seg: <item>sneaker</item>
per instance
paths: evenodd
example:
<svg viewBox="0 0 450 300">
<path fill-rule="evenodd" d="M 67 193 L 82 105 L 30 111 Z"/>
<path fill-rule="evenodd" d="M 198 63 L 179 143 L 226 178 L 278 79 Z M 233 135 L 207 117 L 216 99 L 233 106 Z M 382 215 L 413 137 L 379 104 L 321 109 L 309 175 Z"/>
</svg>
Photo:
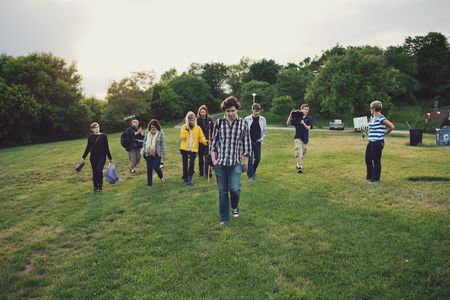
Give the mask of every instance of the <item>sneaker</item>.
<svg viewBox="0 0 450 300">
<path fill-rule="evenodd" d="M 189 182 L 187 178 L 185 179 L 183 179 L 183 184 L 185 185 L 189 185 Z"/>
<path fill-rule="evenodd" d="M 220 221 L 219 224 L 221 225 L 225 225 L 225 222 L 224 221 Z"/>
<path fill-rule="evenodd" d="M 162 163 L 160 165 L 160 169 L 164 168 L 165 165 Z"/>
<path fill-rule="evenodd" d="M 165 183 L 166 181 L 165 177 L 163 176 L 164 177 L 160 178 L 160 182 Z"/>
<path fill-rule="evenodd" d="M 239 212 L 237 208 L 236 209 L 232 209 L 232 213 L 233 217 L 237 218 L 238 216 L 239 218 Z"/>
<path fill-rule="evenodd" d="M 297 173 L 300 173 L 298 174 L 303 173 L 303 168 L 301 167 L 297 167 Z"/>
<path fill-rule="evenodd" d="M 190 177 L 188 177 L 188 183 L 189 185 L 193 185 L 193 181 L 192 176 Z"/>
<path fill-rule="evenodd" d="M 254 179 L 254 177 L 249 177 L 249 181 L 253 181 Z"/>
</svg>

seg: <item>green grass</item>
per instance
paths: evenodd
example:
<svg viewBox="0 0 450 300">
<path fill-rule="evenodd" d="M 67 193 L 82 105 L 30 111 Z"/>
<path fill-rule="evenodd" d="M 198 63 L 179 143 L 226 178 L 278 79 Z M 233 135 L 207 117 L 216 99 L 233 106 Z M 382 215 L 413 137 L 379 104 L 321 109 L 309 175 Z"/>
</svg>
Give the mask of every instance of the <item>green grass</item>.
<svg viewBox="0 0 450 300">
<path fill-rule="evenodd" d="M 72 170 L 85 147 L 85 139 L 4 149 L 0 151 L 0 299 L 48 298 L 100 299 L 158 298 L 251 299 L 366 299 L 377 298 L 400 299 L 448 299 L 450 295 L 450 252 L 449 181 L 412 182 L 409 177 L 450 177 L 450 147 L 409 147 L 407 136 L 393 135 L 387 138 L 383 158 L 382 182 L 371 186 L 365 180 L 364 154 L 366 141 L 351 132 L 313 132 L 302 176 L 295 173 L 292 131 L 270 131 L 264 144 L 261 164 L 255 182 L 250 182 L 243 176 L 240 208 L 241 216 L 225 227 L 218 224 L 218 190 L 214 181 L 208 184 L 204 178 L 194 177 L 194 186 L 186 187 L 181 184 L 181 160 L 178 150 L 178 129 L 168 128 L 166 132 L 169 159 L 164 170 L 167 180 L 163 185 L 157 180 L 151 189 L 146 188 L 145 169 L 142 161 L 136 177 L 126 174 L 127 157 L 119 142 L 119 134 L 109 135 L 112 152 L 120 173 L 120 181 L 114 185 L 106 185 L 102 193 L 94 194 L 91 190 L 89 162 L 79 175 Z M 434 144 L 434 135 L 424 135 L 424 144 Z"/>
</svg>

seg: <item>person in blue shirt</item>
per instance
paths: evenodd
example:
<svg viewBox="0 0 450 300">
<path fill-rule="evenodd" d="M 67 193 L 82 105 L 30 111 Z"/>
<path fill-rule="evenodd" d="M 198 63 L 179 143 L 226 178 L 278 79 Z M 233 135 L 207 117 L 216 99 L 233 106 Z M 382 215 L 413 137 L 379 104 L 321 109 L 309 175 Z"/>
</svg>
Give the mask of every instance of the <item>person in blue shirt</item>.
<svg viewBox="0 0 450 300">
<path fill-rule="evenodd" d="M 297 173 L 303 173 L 303 168 L 304 156 L 307 151 L 307 145 L 309 141 L 309 132 L 313 126 L 313 122 L 312 118 L 308 115 L 309 111 L 309 104 L 302 104 L 299 111 L 303 114 L 297 121 L 297 118 L 293 117 L 293 112 L 292 110 L 287 120 L 287 125 L 291 125 L 295 126 L 295 131 L 294 142 L 295 146 L 296 166 Z"/>
<path fill-rule="evenodd" d="M 370 103 L 370 107 L 371 113 L 370 120 L 368 124 L 368 143 L 366 148 L 365 157 L 366 167 L 367 173 L 366 178 L 369 183 L 377 182 L 380 180 L 381 170 L 381 159 L 382 151 L 384 147 L 384 136 L 388 134 L 395 128 L 393 124 L 385 118 L 385 116 L 381 113 L 382 107 L 382 103 L 379 101 L 374 101 Z"/>
</svg>

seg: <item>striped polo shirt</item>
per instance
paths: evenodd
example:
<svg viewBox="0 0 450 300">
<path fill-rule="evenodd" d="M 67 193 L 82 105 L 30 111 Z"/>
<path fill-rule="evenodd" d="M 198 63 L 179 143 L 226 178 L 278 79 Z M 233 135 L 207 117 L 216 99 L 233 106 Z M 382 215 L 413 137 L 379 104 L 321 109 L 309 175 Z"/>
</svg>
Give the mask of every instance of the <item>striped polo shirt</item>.
<svg viewBox="0 0 450 300">
<path fill-rule="evenodd" d="M 381 124 L 382 121 L 386 119 L 381 113 L 378 118 L 374 121 L 374 116 L 372 115 L 368 124 L 368 140 L 371 141 L 376 141 L 383 140 L 384 136 L 385 126 Z"/>
</svg>

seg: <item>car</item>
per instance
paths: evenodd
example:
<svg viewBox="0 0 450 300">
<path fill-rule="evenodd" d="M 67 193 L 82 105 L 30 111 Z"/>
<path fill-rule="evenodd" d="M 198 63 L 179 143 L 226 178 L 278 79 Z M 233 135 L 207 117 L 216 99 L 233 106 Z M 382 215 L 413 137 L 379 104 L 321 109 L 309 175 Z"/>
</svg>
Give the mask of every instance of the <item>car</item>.
<svg viewBox="0 0 450 300">
<path fill-rule="evenodd" d="M 332 130 L 344 130 L 344 122 L 343 124 L 342 120 L 338 119 L 336 119 L 332 120 L 329 124 L 329 129 Z"/>
</svg>

